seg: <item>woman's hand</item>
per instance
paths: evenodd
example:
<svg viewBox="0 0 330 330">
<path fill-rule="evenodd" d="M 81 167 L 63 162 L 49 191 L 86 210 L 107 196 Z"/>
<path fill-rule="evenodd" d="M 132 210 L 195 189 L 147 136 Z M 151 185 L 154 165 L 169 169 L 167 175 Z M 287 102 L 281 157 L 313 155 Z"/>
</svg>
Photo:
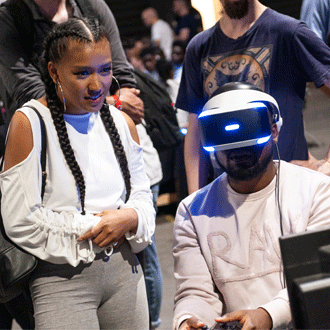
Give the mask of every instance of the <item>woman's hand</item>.
<svg viewBox="0 0 330 330">
<path fill-rule="evenodd" d="M 107 210 L 95 215 L 102 218 L 100 222 L 90 230 L 78 238 L 78 241 L 81 241 L 91 239 L 94 244 L 102 248 L 108 247 L 112 245 L 117 248 L 118 248 L 125 238 L 125 234 L 129 231 L 134 234 L 136 231 L 138 223 L 138 215 L 134 209 L 120 209 L 116 210 Z"/>
<path fill-rule="evenodd" d="M 242 330 L 248 330 L 257 329 L 264 330 L 272 328 L 272 320 L 270 316 L 266 310 L 262 308 L 250 310 L 244 310 L 236 311 L 227 314 L 220 318 L 216 318 L 214 321 L 224 323 L 228 322 L 237 321 L 242 325 Z"/>
</svg>

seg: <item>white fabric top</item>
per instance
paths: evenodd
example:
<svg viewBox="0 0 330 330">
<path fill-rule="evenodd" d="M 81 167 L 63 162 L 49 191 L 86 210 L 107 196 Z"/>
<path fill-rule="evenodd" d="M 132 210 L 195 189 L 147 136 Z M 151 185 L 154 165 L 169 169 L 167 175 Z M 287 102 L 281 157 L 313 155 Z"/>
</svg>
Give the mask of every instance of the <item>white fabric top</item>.
<svg viewBox="0 0 330 330">
<path fill-rule="evenodd" d="M 173 38 L 174 34 L 170 24 L 161 19 L 158 19 L 157 22 L 152 25 L 151 30 L 151 41 L 159 40 L 160 42 L 160 48 L 162 49 L 167 60 L 171 61 L 172 48 Z"/>
<path fill-rule="evenodd" d="M 214 318 L 235 310 L 265 308 L 272 318 L 274 328 L 286 326 L 292 321 L 287 291 L 283 286 L 283 274 L 281 262 L 281 256 L 278 239 L 281 235 L 279 210 L 276 203 L 275 192 L 276 177 L 266 188 L 251 194 L 239 194 L 230 187 L 225 173 L 206 187 L 189 196 L 180 203 L 175 220 L 173 250 L 175 261 L 175 274 L 177 291 L 175 295 L 174 328 L 191 315 L 195 315 L 210 327 L 214 322 Z M 330 225 L 330 178 L 317 172 L 281 161 L 280 170 L 279 196 L 284 234 L 296 233 L 328 226 Z"/>
<path fill-rule="evenodd" d="M 131 178 L 131 194 L 128 202 L 124 204 L 126 193 L 123 177 L 110 140 L 99 114 L 95 114 L 95 121 L 86 135 L 76 131 L 70 124 L 66 123 L 69 137 L 78 163 L 83 173 L 86 186 L 86 193 L 85 204 L 86 215 L 81 215 L 81 206 L 76 183 L 61 151 L 56 131 L 49 110 L 35 99 L 27 103 L 37 108 L 44 119 L 47 133 L 47 178 L 44 198 L 41 206 L 41 167 L 40 163 L 41 143 L 40 123 L 36 113 L 30 108 L 24 106 L 20 109 L 28 118 L 32 126 L 34 146 L 30 154 L 25 160 L 6 171 L 0 174 L 0 182 L 2 195 L 1 210 L 7 235 L 18 245 L 41 259 L 54 263 L 68 263 L 76 267 L 80 261 L 91 262 L 100 248 L 88 242 L 77 243 L 76 239 L 96 225 L 102 218 L 92 215 L 105 210 L 123 208 L 132 208 L 138 213 L 138 226 L 136 235 L 125 234 L 134 252 L 140 251 L 150 243 L 155 227 L 155 212 L 153 207 L 149 181 L 145 173 L 141 147 L 132 139 L 128 126 L 120 111 L 111 106 L 110 110 L 121 138 L 128 161 Z"/>
<path fill-rule="evenodd" d="M 150 181 L 150 185 L 152 186 L 160 182 L 163 178 L 162 167 L 159 157 L 159 155 L 157 151 L 153 145 L 152 141 L 146 130 L 145 125 L 141 124 L 136 125 L 136 126 L 139 137 L 141 147 L 143 151 L 143 158 L 145 166 L 146 173 Z"/>
<path fill-rule="evenodd" d="M 174 104 L 175 104 L 179 88 L 180 83 L 181 82 L 173 79 L 167 79 L 166 82 L 166 89 L 173 103 Z M 176 108 L 176 115 L 179 127 L 181 128 L 185 128 L 188 126 L 189 114 L 188 112 L 180 109 Z"/>
</svg>

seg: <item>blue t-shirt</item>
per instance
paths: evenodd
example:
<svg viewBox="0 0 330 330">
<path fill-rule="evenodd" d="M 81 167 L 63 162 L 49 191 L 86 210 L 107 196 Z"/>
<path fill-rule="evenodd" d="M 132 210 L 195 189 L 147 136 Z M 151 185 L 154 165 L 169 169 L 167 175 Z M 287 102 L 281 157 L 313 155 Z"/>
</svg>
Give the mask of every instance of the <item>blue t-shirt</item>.
<svg viewBox="0 0 330 330">
<path fill-rule="evenodd" d="M 306 82 L 313 81 L 317 88 L 321 87 L 330 77 L 330 50 L 321 39 L 316 36 L 304 23 L 290 17 L 278 13 L 268 7 L 251 28 L 243 35 L 237 39 L 231 39 L 222 32 L 219 22 L 211 28 L 195 36 L 187 47 L 180 87 L 175 107 L 194 113 L 199 113 L 210 96 L 219 86 L 232 81 L 249 81 L 274 97 L 278 102 L 283 122 L 279 138 L 279 147 L 281 159 L 288 161 L 295 159 L 304 160 L 308 158 L 307 144 L 304 135 L 304 129 L 302 111 L 304 104 Z"/>
</svg>

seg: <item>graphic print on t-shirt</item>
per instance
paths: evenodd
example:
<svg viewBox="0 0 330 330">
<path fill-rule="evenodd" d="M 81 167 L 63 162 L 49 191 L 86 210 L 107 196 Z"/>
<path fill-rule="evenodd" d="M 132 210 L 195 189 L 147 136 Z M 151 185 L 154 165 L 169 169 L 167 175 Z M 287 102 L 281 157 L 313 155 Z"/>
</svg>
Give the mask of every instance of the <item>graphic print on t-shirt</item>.
<svg viewBox="0 0 330 330">
<path fill-rule="evenodd" d="M 271 273 L 280 272 L 281 262 L 280 250 L 278 240 L 278 234 L 273 224 L 270 227 L 271 220 L 266 220 L 263 226 L 255 219 L 249 230 L 245 229 L 244 236 L 240 237 L 241 234 L 237 236 L 231 233 L 220 230 L 208 234 L 207 238 L 212 260 L 213 275 L 217 281 L 224 283 L 229 282 L 241 281 L 266 276 Z"/>
<path fill-rule="evenodd" d="M 272 52 L 272 46 L 267 46 L 232 51 L 228 53 L 208 57 L 202 61 L 202 68 L 204 76 L 204 85 L 205 91 L 209 97 L 212 95 L 217 88 L 228 82 L 243 81 L 249 82 L 259 87 L 264 91 L 268 92 L 269 84 L 269 71 Z"/>
</svg>

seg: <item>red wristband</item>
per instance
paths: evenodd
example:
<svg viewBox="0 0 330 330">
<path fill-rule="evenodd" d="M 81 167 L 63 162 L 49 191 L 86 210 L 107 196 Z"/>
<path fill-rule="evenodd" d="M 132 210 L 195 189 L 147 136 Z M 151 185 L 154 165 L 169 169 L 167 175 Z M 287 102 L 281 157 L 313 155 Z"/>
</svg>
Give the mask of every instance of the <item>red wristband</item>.
<svg viewBox="0 0 330 330">
<path fill-rule="evenodd" d="M 116 95 L 112 95 L 113 99 L 114 97 L 115 103 L 113 104 L 117 109 L 122 110 L 122 104 L 118 96 Z"/>
</svg>

